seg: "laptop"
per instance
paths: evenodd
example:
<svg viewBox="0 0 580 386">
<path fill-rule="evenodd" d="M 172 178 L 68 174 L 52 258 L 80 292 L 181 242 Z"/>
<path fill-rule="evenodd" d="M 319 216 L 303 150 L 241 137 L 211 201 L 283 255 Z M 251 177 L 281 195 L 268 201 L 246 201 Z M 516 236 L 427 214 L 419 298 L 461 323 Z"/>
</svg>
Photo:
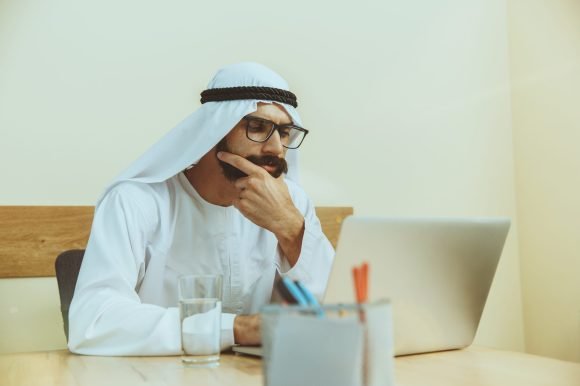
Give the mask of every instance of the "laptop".
<svg viewBox="0 0 580 386">
<path fill-rule="evenodd" d="M 351 268 L 365 261 L 370 264 L 369 289 L 369 300 L 390 299 L 393 309 L 395 356 L 465 348 L 473 342 L 510 226 L 510 220 L 506 218 L 397 218 L 350 216 L 343 223 L 333 265 L 323 303 L 349 303 L 355 301 Z M 234 346 L 233 351 L 256 355 L 261 355 L 260 347 Z"/>
</svg>

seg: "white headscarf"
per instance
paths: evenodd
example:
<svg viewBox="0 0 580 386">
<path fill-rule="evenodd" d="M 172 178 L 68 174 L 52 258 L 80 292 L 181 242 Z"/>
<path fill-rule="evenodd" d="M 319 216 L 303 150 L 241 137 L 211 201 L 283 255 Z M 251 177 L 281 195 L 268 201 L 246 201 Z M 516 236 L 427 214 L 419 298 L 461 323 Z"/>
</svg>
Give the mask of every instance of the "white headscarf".
<svg viewBox="0 0 580 386">
<path fill-rule="evenodd" d="M 231 101 L 207 102 L 177 125 L 119 175 L 105 190 L 99 202 L 109 190 L 122 181 L 135 181 L 147 183 L 155 183 L 164 181 L 174 176 L 199 160 L 204 155 L 210 150 L 245 116 L 257 110 L 258 102 L 273 103 L 267 100 L 235 100 Z M 290 91 L 287 82 L 279 75 L 270 69 L 260 64 L 248 62 L 227 66 L 219 70 L 208 85 L 207 89 L 247 86 L 277 88 Z M 287 151 L 286 159 L 288 166 L 288 172 L 286 178 L 298 182 L 298 155 L 296 150 Z M 302 126 L 300 118 L 293 106 L 278 102 L 274 102 L 283 106 L 291 118 L 294 124 Z"/>
</svg>

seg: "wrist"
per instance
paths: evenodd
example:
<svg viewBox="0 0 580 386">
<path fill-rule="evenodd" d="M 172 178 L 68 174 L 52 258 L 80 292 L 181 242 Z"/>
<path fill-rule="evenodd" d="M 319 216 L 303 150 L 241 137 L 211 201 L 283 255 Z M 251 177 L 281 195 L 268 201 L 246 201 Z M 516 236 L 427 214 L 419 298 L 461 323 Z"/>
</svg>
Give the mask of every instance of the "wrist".
<svg viewBox="0 0 580 386">
<path fill-rule="evenodd" d="M 294 209 L 280 224 L 278 230 L 274 232 L 274 233 L 280 244 L 294 243 L 298 240 L 301 240 L 304 231 L 305 223 L 304 217 L 302 215 L 295 207 Z"/>
<path fill-rule="evenodd" d="M 293 215 L 289 218 L 286 221 L 281 227 L 281 231 L 275 234 L 278 240 L 279 246 L 284 256 L 292 268 L 297 263 L 302 249 L 302 242 L 305 230 L 305 220 L 301 213 L 296 209 L 297 214 Z"/>
</svg>

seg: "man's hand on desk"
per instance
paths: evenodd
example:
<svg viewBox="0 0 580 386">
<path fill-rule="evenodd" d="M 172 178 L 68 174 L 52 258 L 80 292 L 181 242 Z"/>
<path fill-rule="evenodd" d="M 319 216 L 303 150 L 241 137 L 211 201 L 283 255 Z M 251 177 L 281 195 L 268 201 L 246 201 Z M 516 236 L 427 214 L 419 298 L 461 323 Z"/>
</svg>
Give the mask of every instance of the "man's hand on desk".
<svg viewBox="0 0 580 386">
<path fill-rule="evenodd" d="M 259 313 L 254 315 L 239 315 L 235 317 L 234 322 L 234 337 L 235 343 L 243 345 L 257 345 L 261 344 L 261 322 Z"/>
</svg>

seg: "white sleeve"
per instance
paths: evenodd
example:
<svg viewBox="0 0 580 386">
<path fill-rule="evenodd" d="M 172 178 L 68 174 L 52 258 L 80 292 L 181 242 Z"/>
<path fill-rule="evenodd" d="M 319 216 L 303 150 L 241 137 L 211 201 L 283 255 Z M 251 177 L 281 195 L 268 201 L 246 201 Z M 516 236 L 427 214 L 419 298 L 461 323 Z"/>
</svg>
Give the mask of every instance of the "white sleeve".
<svg viewBox="0 0 580 386">
<path fill-rule="evenodd" d="M 301 251 L 299 258 L 295 265 L 291 267 L 279 248 L 278 249 L 277 263 L 278 271 L 282 276 L 288 276 L 295 280 L 299 280 L 303 284 L 320 300 L 322 300 L 327 284 L 334 257 L 334 250 L 331 244 L 323 232 L 313 204 L 306 196 L 304 192 L 299 189 L 293 195 L 293 199 L 296 206 L 304 216 L 305 222 L 305 227 Z"/>
<path fill-rule="evenodd" d="M 157 222 L 155 213 L 143 213 L 143 203 L 138 200 L 143 198 L 143 194 L 133 194 L 131 189 L 121 194 L 115 189 L 108 193 L 96 210 L 89 240 L 79 275 L 69 313 L 69 350 L 75 353 L 91 355 L 173 355 L 181 353 L 181 344 L 179 314 L 177 307 L 167 308 L 149 304 L 142 304 L 135 289 L 144 264 L 150 232 L 154 230 Z"/>
</svg>

